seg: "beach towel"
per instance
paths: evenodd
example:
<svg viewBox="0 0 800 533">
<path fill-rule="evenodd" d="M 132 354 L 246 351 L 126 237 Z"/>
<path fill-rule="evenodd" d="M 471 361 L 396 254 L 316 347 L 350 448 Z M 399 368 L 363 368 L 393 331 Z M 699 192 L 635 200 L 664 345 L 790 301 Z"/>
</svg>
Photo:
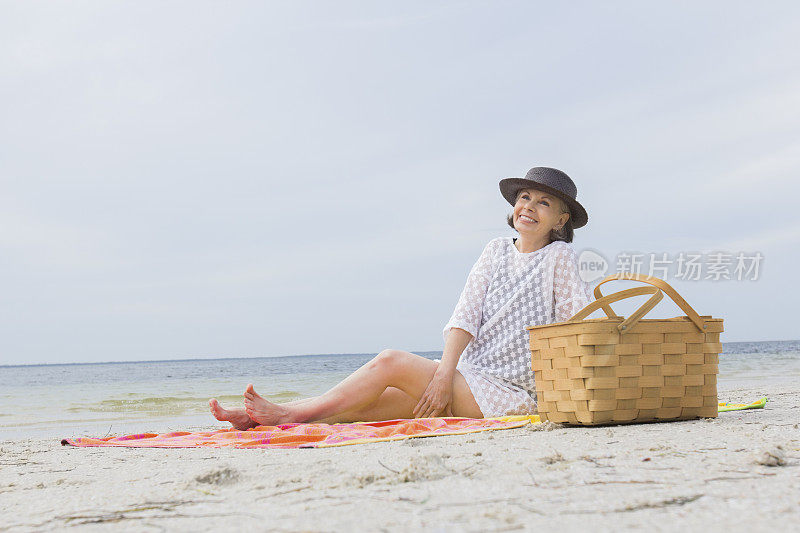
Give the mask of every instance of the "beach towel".
<svg viewBox="0 0 800 533">
<path fill-rule="evenodd" d="M 82 447 L 111 446 L 126 447 L 184 448 L 203 447 L 266 448 L 317 448 L 412 438 L 462 434 L 520 427 L 530 423 L 540 423 L 538 415 L 526 416 L 511 416 L 483 419 L 444 417 L 332 424 L 318 423 L 296 423 L 273 426 L 259 426 L 243 431 L 234 428 L 196 432 L 173 432 L 164 434 L 146 433 L 115 437 L 63 439 L 61 444 Z"/>
<path fill-rule="evenodd" d="M 255 448 L 319 448 L 422 437 L 464 434 L 485 431 L 517 428 L 529 424 L 541 424 L 538 415 L 517 415 L 483 419 L 443 417 L 334 424 L 312 423 L 297 423 L 274 426 L 259 426 L 243 431 L 232 428 L 197 432 L 144 433 L 115 437 L 62 439 L 61 444 L 81 447 L 115 446 L 122 447 L 179 448 L 212 447 Z M 748 404 L 719 403 L 719 412 L 763 408 L 768 400 L 764 397 Z"/>
</svg>

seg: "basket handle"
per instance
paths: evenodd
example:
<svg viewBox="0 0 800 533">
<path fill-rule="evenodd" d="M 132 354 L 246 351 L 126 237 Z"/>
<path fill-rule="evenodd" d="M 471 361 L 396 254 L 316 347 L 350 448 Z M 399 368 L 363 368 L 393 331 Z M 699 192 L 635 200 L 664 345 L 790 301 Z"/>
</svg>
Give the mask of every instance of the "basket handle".
<svg viewBox="0 0 800 533">
<path fill-rule="evenodd" d="M 607 277 L 597 284 L 594 289 L 594 294 L 597 299 L 602 299 L 602 293 L 599 286 L 609 281 L 616 280 L 634 280 L 649 284 L 658 288 L 665 293 L 685 312 L 687 316 L 696 326 L 701 332 L 705 332 L 707 328 L 707 324 L 699 315 L 671 286 L 661 279 L 650 276 L 645 276 L 638 274 L 626 272 L 621 272 Z"/>
<path fill-rule="evenodd" d="M 610 308 L 608 304 L 620 300 L 644 294 L 651 294 L 653 295 L 638 309 L 627 318 L 617 325 L 619 331 L 624 332 L 632 327 L 663 298 L 663 292 L 657 287 L 637 287 L 629 289 L 623 290 L 603 297 L 592 302 L 568 320 L 581 320 L 596 310 L 602 308 L 610 318 L 619 318 L 612 311 L 609 315 Z"/>
</svg>

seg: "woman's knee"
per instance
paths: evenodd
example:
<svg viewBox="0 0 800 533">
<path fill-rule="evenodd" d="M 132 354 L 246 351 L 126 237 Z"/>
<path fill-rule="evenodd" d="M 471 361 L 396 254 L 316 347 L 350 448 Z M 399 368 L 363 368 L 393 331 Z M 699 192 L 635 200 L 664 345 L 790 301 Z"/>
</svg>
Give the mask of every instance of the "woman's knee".
<svg viewBox="0 0 800 533">
<path fill-rule="evenodd" d="M 407 353 L 400 350 L 390 349 L 384 349 L 370 362 L 375 366 L 381 368 L 396 368 L 407 355 Z"/>
</svg>

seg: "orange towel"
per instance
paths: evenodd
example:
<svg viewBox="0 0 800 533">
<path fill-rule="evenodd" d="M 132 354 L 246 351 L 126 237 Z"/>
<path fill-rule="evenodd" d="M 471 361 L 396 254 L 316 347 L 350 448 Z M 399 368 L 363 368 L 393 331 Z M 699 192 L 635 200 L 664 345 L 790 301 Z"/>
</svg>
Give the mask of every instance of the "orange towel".
<svg viewBox="0 0 800 533">
<path fill-rule="evenodd" d="M 181 448 L 206 447 L 262 448 L 315 448 L 440 435 L 450 435 L 520 427 L 530 423 L 539 423 L 539 417 L 535 416 L 512 416 L 484 419 L 445 417 L 414 419 L 401 419 L 373 422 L 361 422 L 341 424 L 305 423 L 286 424 L 277 426 L 260 426 L 244 431 L 226 429 L 198 432 L 173 432 L 164 434 L 146 433 L 116 437 L 63 439 L 61 444 L 82 447 L 108 446 L 127 447 Z"/>
</svg>

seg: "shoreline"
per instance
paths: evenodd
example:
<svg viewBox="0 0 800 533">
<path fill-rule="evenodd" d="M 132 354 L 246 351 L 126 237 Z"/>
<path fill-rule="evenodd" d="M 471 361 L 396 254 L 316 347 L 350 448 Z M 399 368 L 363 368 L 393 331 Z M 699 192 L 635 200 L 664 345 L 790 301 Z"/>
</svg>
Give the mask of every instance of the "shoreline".
<svg viewBox="0 0 800 533">
<path fill-rule="evenodd" d="M 0 530 L 29 531 L 80 525 L 95 530 L 121 529 L 144 531 L 229 527 L 233 519 L 239 525 L 279 531 L 333 531 L 358 528 L 397 531 L 459 528 L 471 531 L 528 530 L 557 525 L 571 530 L 587 528 L 587 519 L 598 530 L 649 528 L 659 530 L 708 527 L 765 530 L 785 527 L 800 519 L 800 385 L 765 379 L 756 387 L 719 388 L 720 401 L 748 402 L 767 395 L 769 401 L 764 409 L 724 412 L 716 418 L 676 422 L 593 427 L 526 426 L 516 429 L 316 449 L 162 449 L 62 447 L 56 440 L 31 438 L 1 443 L 0 488 L 4 501 Z M 782 458 L 784 466 L 766 466 L 772 454 Z"/>
</svg>

